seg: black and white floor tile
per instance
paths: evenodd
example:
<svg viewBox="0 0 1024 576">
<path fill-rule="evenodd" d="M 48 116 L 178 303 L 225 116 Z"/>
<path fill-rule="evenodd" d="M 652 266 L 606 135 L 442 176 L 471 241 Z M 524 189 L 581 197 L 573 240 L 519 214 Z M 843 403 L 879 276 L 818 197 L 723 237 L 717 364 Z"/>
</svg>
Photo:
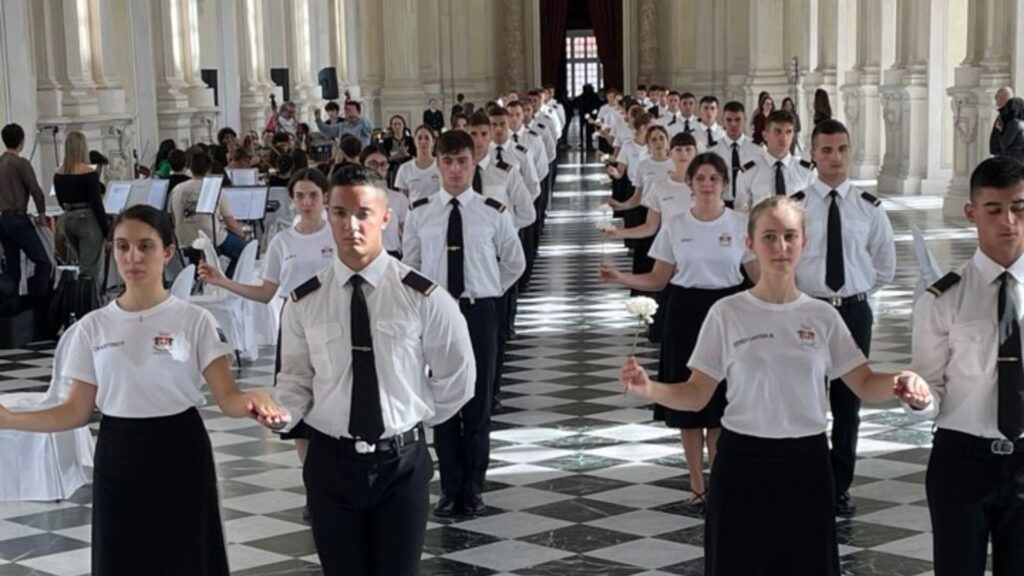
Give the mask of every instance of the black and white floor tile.
<svg viewBox="0 0 1024 576">
<path fill-rule="evenodd" d="M 687 503 L 691 493 L 677 432 L 651 421 L 651 413 L 641 402 L 620 392 L 616 379 L 620 359 L 631 351 L 635 328 L 622 309 L 624 291 L 597 283 L 596 266 L 604 259 L 627 267 L 628 257 L 620 242 L 602 242 L 596 226 L 603 218 L 597 207 L 605 201 L 607 185 L 601 165 L 572 154 L 562 163 L 532 288 L 521 297 L 516 339 L 509 349 L 502 399 L 508 410 L 494 418 L 486 513 L 474 518 L 429 522 L 422 565 L 424 575 L 578 576 L 702 575 L 702 519 Z M 215 406 L 202 410 L 215 450 L 231 565 L 237 575 L 319 574 L 313 541 L 302 513 L 304 490 L 294 449 L 248 421 L 223 418 Z M 931 436 L 930 426 L 911 423 L 895 409 L 883 407 L 864 410 L 856 480 L 853 490 L 859 514 L 838 524 L 843 567 L 851 575 L 925 576 L 931 569 L 930 525 L 923 483 Z M 90 490 L 87 485 L 69 501 L 57 503 L 0 502 L 0 576 L 72 576 L 89 573 Z M 909 359 L 911 306 L 917 274 L 908 229 L 912 222 L 925 231 L 942 266 L 948 267 L 969 257 L 974 247 L 971 230 L 942 217 L 939 197 L 892 198 L 885 202 L 897 233 L 899 266 L 896 282 L 873 300 L 876 318 L 872 360 L 883 366 L 903 366 Z M 51 345 L 0 351 L 0 392 L 45 390 L 49 375 Z M 265 358 L 236 372 L 243 386 L 269 385 L 274 364 L 270 350 Z M 655 363 L 656 349 L 644 340 L 637 352 Z M 791 494 L 794 507 L 800 505 L 800 494 Z"/>
</svg>

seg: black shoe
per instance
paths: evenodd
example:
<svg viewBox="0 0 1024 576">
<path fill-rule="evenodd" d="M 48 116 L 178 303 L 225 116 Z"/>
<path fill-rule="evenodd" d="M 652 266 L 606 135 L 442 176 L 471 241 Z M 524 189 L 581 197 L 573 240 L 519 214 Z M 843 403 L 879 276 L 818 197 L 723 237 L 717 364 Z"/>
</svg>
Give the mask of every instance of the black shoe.
<svg viewBox="0 0 1024 576">
<path fill-rule="evenodd" d="M 480 495 L 471 495 L 466 500 L 464 506 L 466 514 L 472 516 L 480 514 L 486 507 Z"/>
<path fill-rule="evenodd" d="M 455 499 L 450 498 L 443 494 L 434 509 L 434 516 L 445 518 L 454 516 L 459 512 L 459 508 Z"/>
<path fill-rule="evenodd" d="M 844 493 L 837 498 L 836 505 L 836 515 L 842 517 L 851 517 L 855 515 L 856 511 L 856 505 L 853 501 L 848 491 Z"/>
</svg>

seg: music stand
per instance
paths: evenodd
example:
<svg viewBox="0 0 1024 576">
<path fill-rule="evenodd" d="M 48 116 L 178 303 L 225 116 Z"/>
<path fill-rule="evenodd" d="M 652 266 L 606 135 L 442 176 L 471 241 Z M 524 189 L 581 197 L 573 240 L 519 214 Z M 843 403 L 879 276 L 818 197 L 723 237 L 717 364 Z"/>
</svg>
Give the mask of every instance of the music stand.
<svg viewBox="0 0 1024 576">
<path fill-rule="evenodd" d="M 216 228 L 217 208 L 219 204 L 220 197 L 223 180 L 222 176 L 208 176 L 203 179 L 195 211 L 196 214 L 209 214 L 211 217 L 212 228 L 211 230 L 212 234 L 211 239 L 214 245 L 215 250 L 218 245 L 216 235 Z"/>
<path fill-rule="evenodd" d="M 227 169 L 225 170 L 233 186 L 238 186 L 242 187 L 247 186 L 258 186 L 258 170 L 255 168 L 246 168 L 244 169 Z"/>
<path fill-rule="evenodd" d="M 224 188 L 222 191 L 226 196 L 232 215 L 236 220 L 252 223 L 253 232 L 256 237 L 257 224 L 261 226 L 265 219 L 269 190 L 267 186 L 239 186 Z"/>
<path fill-rule="evenodd" d="M 133 185 L 133 181 L 113 181 L 108 184 L 103 200 L 104 208 L 107 215 L 116 216 L 123 212 L 128 206 L 132 191 Z"/>
</svg>

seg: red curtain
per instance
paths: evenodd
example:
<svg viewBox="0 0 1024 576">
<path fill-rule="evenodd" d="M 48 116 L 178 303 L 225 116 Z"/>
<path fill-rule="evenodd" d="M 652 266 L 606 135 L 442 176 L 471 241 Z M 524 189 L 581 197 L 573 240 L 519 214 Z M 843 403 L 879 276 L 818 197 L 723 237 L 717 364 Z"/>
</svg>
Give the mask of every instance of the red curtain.
<svg viewBox="0 0 1024 576">
<path fill-rule="evenodd" d="M 623 84 L 622 37 L 622 0 L 588 0 L 590 15 L 597 43 L 599 58 L 603 66 L 604 86 L 617 88 L 621 90 L 627 89 Z M 545 7 L 551 0 L 545 0 Z"/>
<path fill-rule="evenodd" d="M 541 26 L 542 84 L 558 85 L 565 58 L 566 28 L 569 0 L 544 0 L 541 4 L 542 13 Z"/>
</svg>

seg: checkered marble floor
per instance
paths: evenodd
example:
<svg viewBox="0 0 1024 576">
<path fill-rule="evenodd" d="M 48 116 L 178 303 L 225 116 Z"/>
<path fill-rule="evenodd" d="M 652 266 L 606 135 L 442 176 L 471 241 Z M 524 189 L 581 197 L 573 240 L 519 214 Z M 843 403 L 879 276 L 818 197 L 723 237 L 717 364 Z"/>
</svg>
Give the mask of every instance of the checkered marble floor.
<svg viewBox="0 0 1024 576">
<path fill-rule="evenodd" d="M 485 513 L 473 519 L 433 520 L 428 524 L 422 567 L 424 575 L 629 576 L 702 575 L 702 519 L 687 503 L 690 485 L 677 432 L 651 421 L 651 412 L 636 399 L 622 395 L 616 382 L 618 364 L 631 349 L 634 327 L 621 308 L 625 290 L 601 286 L 596 280 L 597 264 L 604 259 L 628 267 L 628 256 L 620 243 L 602 242 L 596 228 L 607 187 L 600 165 L 572 154 L 562 163 L 532 289 L 521 296 L 516 339 L 509 348 L 502 399 L 508 411 L 494 417 Z M 305 494 L 294 448 L 248 421 L 223 418 L 215 406 L 201 410 L 215 449 L 231 567 L 237 575 L 319 574 L 313 541 L 302 515 Z M 931 439 L 929 425 L 913 425 L 895 409 L 864 409 L 854 494 L 859 514 L 838 524 L 843 567 L 849 575 L 923 576 L 931 572 L 931 539 L 923 477 Z M 0 575 L 85 575 L 89 570 L 91 487 L 85 486 L 70 501 L 55 503 L 0 503 Z M 873 300 L 876 317 L 872 360 L 883 367 L 905 365 L 909 355 L 909 322 L 916 272 L 909 231 L 911 222 L 924 229 L 943 268 L 965 260 L 974 249 L 971 231 L 943 218 L 938 197 L 889 198 L 885 204 L 897 232 L 899 267 L 896 282 Z M 46 390 L 52 344 L 0 352 L 0 391 Z M 272 380 L 272 349 L 261 360 L 236 372 L 243 386 L 269 385 Z M 638 354 L 654 365 L 656 348 L 642 341 Z M 800 505 L 800 494 L 791 494 L 794 507 Z M 435 477 L 432 502 L 439 492 Z"/>
</svg>

